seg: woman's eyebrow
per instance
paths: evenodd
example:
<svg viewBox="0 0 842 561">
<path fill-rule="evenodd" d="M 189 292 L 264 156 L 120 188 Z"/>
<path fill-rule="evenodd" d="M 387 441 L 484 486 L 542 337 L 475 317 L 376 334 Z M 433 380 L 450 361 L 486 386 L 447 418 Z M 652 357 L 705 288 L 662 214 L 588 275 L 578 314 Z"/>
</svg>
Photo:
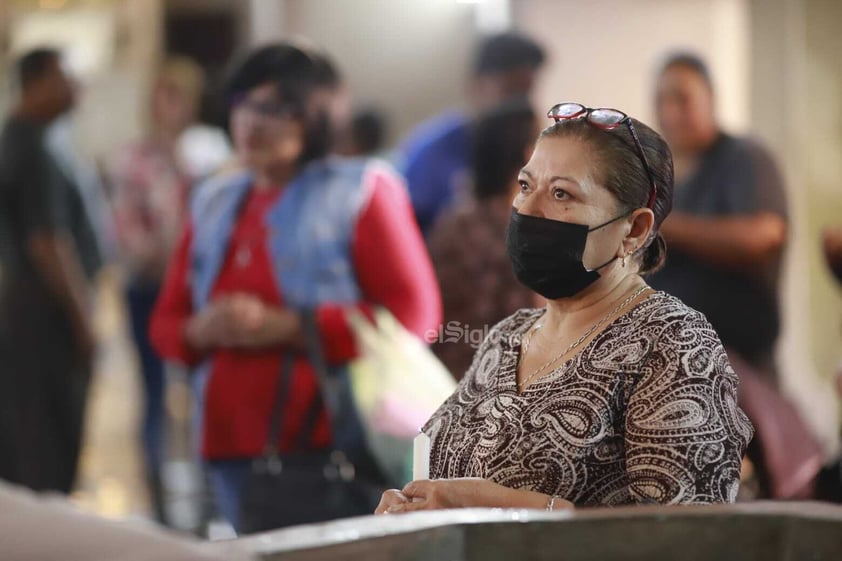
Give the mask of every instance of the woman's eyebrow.
<svg viewBox="0 0 842 561">
<path fill-rule="evenodd" d="M 573 183 L 581 187 L 580 183 L 575 179 L 569 176 L 553 176 L 550 180 L 550 182 L 558 181 L 559 180 Z"/>
<path fill-rule="evenodd" d="M 572 183 L 581 188 L 582 188 L 582 184 L 578 181 L 572 177 L 568 176 L 554 176 L 550 178 L 550 182 L 560 181 L 564 181 Z M 522 168 L 519 173 L 519 175 L 523 175 L 527 177 L 531 180 L 534 180 L 534 176 L 530 173 L 528 169 Z"/>
</svg>

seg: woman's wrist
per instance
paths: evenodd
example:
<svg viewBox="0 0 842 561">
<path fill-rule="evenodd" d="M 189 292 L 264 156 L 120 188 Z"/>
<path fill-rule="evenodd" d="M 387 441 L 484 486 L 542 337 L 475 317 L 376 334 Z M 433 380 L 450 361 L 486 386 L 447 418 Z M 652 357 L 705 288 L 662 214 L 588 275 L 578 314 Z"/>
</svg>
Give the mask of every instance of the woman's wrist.
<svg viewBox="0 0 842 561">
<path fill-rule="evenodd" d="M 522 490 L 508 489 L 510 495 L 505 498 L 505 503 L 500 506 L 511 508 L 519 508 L 550 511 L 557 511 L 570 509 L 574 507 L 570 502 L 557 495 L 550 495 L 538 492 Z"/>
<path fill-rule="evenodd" d="M 192 353 L 199 355 L 206 353 L 208 349 L 207 343 L 202 335 L 202 328 L 201 324 L 202 320 L 198 315 L 194 315 L 185 322 L 182 331 L 182 339 L 187 349 Z"/>
<path fill-rule="evenodd" d="M 494 488 L 485 501 L 479 501 L 487 504 L 471 505 L 495 508 L 518 508 L 542 510 L 546 509 L 550 497 L 545 494 L 533 491 L 513 489 L 492 482 Z"/>
<path fill-rule="evenodd" d="M 267 310 L 263 328 L 265 331 L 267 343 L 297 346 L 301 343 L 302 335 L 302 320 L 299 314 L 292 310 L 280 308 L 272 308 Z"/>
</svg>

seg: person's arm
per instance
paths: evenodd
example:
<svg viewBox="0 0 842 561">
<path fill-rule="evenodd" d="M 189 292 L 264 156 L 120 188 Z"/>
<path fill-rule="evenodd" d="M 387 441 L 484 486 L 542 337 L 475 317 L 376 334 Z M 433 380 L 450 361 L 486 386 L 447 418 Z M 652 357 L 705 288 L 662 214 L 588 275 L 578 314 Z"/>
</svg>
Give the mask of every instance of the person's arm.
<svg viewBox="0 0 842 561">
<path fill-rule="evenodd" d="M 20 169 L 19 214 L 24 225 L 27 254 L 47 287 L 67 315 L 73 330 L 80 358 L 84 362 L 89 362 L 92 358 L 95 347 L 94 331 L 91 319 L 87 282 L 74 241 L 66 228 L 65 205 L 62 197 L 60 180 L 55 175 L 55 167 L 44 148 L 40 136 L 22 139 L 17 163 Z"/>
<path fill-rule="evenodd" d="M 441 318 L 441 299 L 437 281 L 422 237 L 412 217 L 412 209 L 403 185 L 397 177 L 383 170 L 375 169 L 368 172 L 364 181 L 370 182 L 371 195 L 357 222 L 352 247 L 352 259 L 364 300 L 355 308 L 370 315 L 373 306 L 382 306 L 389 310 L 406 329 L 422 338 L 426 331 L 437 328 Z M 354 336 L 346 316 L 347 306 L 325 304 L 316 311 L 328 361 L 341 364 L 355 357 L 357 352 Z"/>
<path fill-rule="evenodd" d="M 722 202 L 728 211 L 727 215 L 710 217 L 692 216 L 682 213 L 674 213 L 665 220 L 661 230 L 669 245 L 691 254 L 715 267 L 742 272 L 753 273 L 770 264 L 774 264 L 780 257 L 787 238 L 787 206 L 783 178 L 770 152 L 754 141 L 746 140 L 730 164 L 728 184 L 719 185 Z"/>
<path fill-rule="evenodd" d="M 91 361 L 95 348 L 94 330 L 91 319 L 89 298 L 87 290 L 87 282 L 79 260 L 79 256 L 72 238 L 63 231 L 40 230 L 29 234 L 27 248 L 31 260 L 52 293 L 67 314 L 74 332 L 80 357 L 86 363 Z"/>
<path fill-rule="evenodd" d="M 701 314 L 690 313 L 680 317 L 673 316 L 665 326 L 643 368 L 630 397 L 625 413 L 625 443 L 627 476 L 632 497 L 637 503 L 680 504 L 730 503 L 734 501 L 739 487 L 741 459 L 753 434 L 751 423 L 737 406 L 737 379 L 729 363 L 725 351 L 714 330 Z"/>
<path fill-rule="evenodd" d="M 390 490 L 384 493 L 374 514 L 394 514 L 418 511 L 463 508 L 515 508 L 541 510 L 548 510 L 551 505 L 553 512 L 575 508 L 571 502 L 559 498 L 553 499 L 547 494 L 526 490 L 512 489 L 487 480 L 475 478 L 459 478 L 461 479 L 427 480 L 413 481 L 400 490 Z"/>
<path fill-rule="evenodd" d="M 188 280 L 192 239 L 192 228 L 189 224 L 185 228 L 176 250 L 172 255 L 162 288 L 150 319 L 149 334 L 151 343 L 160 356 L 188 365 L 195 365 L 201 360 L 202 354 L 188 344 L 185 332 L 193 312 L 192 296 Z"/>
<path fill-rule="evenodd" d="M 669 246 L 693 255 L 715 267 L 740 271 L 750 271 L 766 265 L 779 257 L 787 237 L 787 226 L 783 218 L 775 212 L 764 212 L 723 217 L 700 217 L 678 212 L 672 213 L 661 226 L 661 231 Z"/>
</svg>

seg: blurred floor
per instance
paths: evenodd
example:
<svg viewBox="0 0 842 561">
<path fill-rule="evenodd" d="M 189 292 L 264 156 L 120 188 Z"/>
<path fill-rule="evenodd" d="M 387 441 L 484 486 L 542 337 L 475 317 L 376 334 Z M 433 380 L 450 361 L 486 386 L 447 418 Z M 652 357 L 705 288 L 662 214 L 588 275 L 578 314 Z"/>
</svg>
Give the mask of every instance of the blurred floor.
<svg viewBox="0 0 842 561">
<path fill-rule="evenodd" d="M 103 276 L 98 296 L 95 322 L 101 345 L 89 396 L 85 441 L 83 449 L 79 476 L 73 498 L 81 506 L 107 517 L 148 517 L 150 511 L 142 467 L 138 434 L 139 416 L 142 405 L 142 395 L 136 361 L 125 317 L 125 312 L 117 271 L 107 270 Z"/>
<path fill-rule="evenodd" d="M 153 519 L 151 503 L 147 490 L 139 436 L 143 397 L 138 364 L 127 322 L 119 272 L 112 269 L 104 272 L 100 284 L 95 322 L 101 343 L 88 403 L 86 432 L 77 486 L 72 499 L 81 507 L 107 517 Z M 190 405 L 186 372 L 170 366 L 167 373 L 167 458 L 163 472 L 165 508 L 171 525 L 178 529 L 195 532 L 199 530 L 208 505 L 202 490 L 200 473 L 190 453 L 189 415 Z"/>
</svg>

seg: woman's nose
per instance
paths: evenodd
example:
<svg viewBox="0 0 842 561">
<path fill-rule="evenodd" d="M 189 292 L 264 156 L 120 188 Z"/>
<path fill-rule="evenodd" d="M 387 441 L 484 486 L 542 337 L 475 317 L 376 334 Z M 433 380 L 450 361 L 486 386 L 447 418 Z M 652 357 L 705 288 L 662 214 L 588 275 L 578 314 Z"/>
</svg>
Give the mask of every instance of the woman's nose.
<svg viewBox="0 0 842 561">
<path fill-rule="evenodd" d="M 520 204 L 515 204 L 517 211 L 521 214 L 537 217 L 544 218 L 546 217 L 544 212 L 543 203 L 538 195 L 537 197 L 535 192 L 525 195 L 520 198 Z"/>
</svg>

